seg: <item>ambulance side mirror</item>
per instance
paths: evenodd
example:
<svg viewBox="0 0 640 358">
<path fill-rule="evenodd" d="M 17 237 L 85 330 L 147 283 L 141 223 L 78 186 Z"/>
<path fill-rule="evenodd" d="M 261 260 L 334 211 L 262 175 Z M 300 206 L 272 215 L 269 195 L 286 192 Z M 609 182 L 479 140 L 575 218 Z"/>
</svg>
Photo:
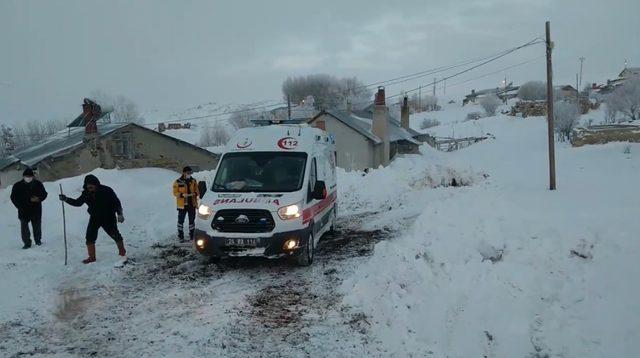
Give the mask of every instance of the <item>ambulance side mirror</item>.
<svg viewBox="0 0 640 358">
<path fill-rule="evenodd" d="M 324 181 L 317 181 L 315 184 L 314 189 L 312 193 L 312 199 L 320 200 L 325 199 L 326 195 L 326 186 Z"/>
<path fill-rule="evenodd" d="M 207 186 L 206 181 L 199 181 L 198 184 L 199 196 L 201 200 L 207 191 Z"/>
</svg>

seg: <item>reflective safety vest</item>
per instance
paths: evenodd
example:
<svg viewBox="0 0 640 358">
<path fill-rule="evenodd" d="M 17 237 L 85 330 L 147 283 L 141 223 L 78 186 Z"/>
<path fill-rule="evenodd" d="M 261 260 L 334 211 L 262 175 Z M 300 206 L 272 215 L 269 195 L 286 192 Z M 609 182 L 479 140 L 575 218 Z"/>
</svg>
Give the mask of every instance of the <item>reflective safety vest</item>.
<svg viewBox="0 0 640 358">
<path fill-rule="evenodd" d="M 173 194 L 176 198 L 176 204 L 178 209 L 183 209 L 189 204 L 196 208 L 198 207 L 199 195 L 199 191 L 197 181 L 193 178 L 187 179 L 180 177 L 174 182 L 173 187 Z"/>
</svg>

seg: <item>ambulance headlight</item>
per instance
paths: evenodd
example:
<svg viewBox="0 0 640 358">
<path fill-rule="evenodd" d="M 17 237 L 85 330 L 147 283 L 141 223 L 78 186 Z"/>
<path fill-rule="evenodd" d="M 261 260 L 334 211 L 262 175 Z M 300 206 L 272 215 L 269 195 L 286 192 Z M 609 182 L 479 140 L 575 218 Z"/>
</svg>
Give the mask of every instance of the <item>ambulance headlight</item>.
<svg viewBox="0 0 640 358">
<path fill-rule="evenodd" d="M 282 220 L 286 220 L 298 218 L 302 215 L 301 214 L 300 207 L 296 204 L 295 204 L 279 208 L 278 210 L 278 214 Z"/>
<path fill-rule="evenodd" d="M 201 204 L 198 209 L 198 216 L 203 219 L 207 219 L 213 215 L 213 211 L 209 206 L 202 204 Z"/>
</svg>

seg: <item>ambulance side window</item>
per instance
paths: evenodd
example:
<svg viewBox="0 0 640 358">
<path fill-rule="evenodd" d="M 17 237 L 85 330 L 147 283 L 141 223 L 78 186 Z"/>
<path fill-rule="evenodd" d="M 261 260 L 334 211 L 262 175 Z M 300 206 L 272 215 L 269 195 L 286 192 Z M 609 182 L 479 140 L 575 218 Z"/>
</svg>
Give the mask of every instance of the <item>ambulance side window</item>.
<svg viewBox="0 0 640 358">
<path fill-rule="evenodd" d="M 307 202 L 309 202 L 314 199 L 312 199 L 312 194 L 315 184 L 317 180 L 317 173 L 316 158 L 313 158 L 310 169 L 309 176 L 308 195 Z"/>
</svg>

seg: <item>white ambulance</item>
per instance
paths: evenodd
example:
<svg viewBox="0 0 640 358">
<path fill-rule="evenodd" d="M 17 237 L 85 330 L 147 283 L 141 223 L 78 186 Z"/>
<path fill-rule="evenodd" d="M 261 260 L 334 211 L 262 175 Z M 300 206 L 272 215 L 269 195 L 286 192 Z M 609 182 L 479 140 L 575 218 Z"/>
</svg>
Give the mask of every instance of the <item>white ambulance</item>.
<svg viewBox="0 0 640 358">
<path fill-rule="evenodd" d="M 316 245 L 322 235 L 333 230 L 336 222 L 336 202 L 337 192 L 335 144 L 331 135 L 320 129 L 304 125 L 274 125 L 241 129 L 228 143 L 218 165 L 214 181 L 209 190 L 202 198 L 196 222 L 195 243 L 196 249 L 202 254 L 216 258 L 234 256 L 262 256 L 272 258 L 286 256 L 291 257 L 298 265 L 309 265 L 313 262 Z M 206 191 L 206 183 L 201 183 L 200 187 Z"/>
</svg>

